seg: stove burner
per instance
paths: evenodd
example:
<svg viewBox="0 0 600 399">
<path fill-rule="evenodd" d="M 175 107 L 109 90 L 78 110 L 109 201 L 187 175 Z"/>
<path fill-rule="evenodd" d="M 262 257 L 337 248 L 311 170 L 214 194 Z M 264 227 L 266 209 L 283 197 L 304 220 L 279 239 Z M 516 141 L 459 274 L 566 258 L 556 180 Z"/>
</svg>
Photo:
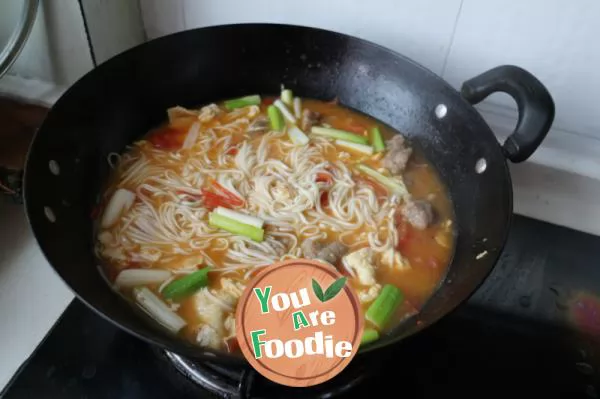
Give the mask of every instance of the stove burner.
<svg viewBox="0 0 600 399">
<path fill-rule="evenodd" d="M 190 360 L 169 351 L 163 351 L 159 354 L 190 382 L 220 397 L 233 399 L 260 398 L 278 398 L 282 397 L 291 398 L 332 398 L 347 393 L 350 389 L 354 388 L 368 377 L 367 368 L 362 362 L 352 363 L 341 373 L 329 381 L 313 387 L 301 388 L 295 388 L 283 386 L 266 379 L 249 366 L 245 367 L 225 366 L 209 362 L 202 362 Z"/>
</svg>

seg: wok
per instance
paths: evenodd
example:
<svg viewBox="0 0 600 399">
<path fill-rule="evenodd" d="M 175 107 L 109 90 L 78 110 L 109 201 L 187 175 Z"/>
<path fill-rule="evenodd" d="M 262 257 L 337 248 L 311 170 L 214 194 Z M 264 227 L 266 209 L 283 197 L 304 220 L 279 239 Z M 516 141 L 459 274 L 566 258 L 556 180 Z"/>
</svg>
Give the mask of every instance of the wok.
<svg viewBox="0 0 600 399">
<path fill-rule="evenodd" d="M 337 97 L 342 104 L 378 119 L 404 134 L 421 149 L 437 169 L 453 201 L 456 233 L 455 250 L 445 279 L 414 320 L 409 320 L 387 337 L 359 352 L 358 357 L 373 353 L 413 335 L 448 314 L 471 295 L 491 271 L 504 246 L 512 215 L 512 187 L 507 162 L 523 162 L 534 152 L 547 133 L 554 119 L 554 103 L 548 91 L 532 74 L 515 66 L 499 66 L 465 82 L 459 92 L 439 77 L 408 58 L 372 43 L 339 33 L 306 27 L 272 24 L 239 24 L 190 30 L 153 40 L 116 56 L 90 72 L 73 85 L 54 105 L 31 144 L 24 175 L 24 200 L 29 221 L 38 243 L 50 264 L 78 298 L 99 314 L 135 336 L 185 357 L 231 363 L 245 362 L 244 358 L 195 346 L 170 335 L 115 293 L 103 278 L 93 251 L 92 220 L 90 213 L 98 198 L 110 170 L 107 161 L 109 152 L 121 152 L 129 144 L 165 119 L 167 108 L 176 105 L 191 106 L 254 93 L 276 95 L 283 84 L 300 96 L 328 100 Z M 518 103 L 518 121 L 512 135 L 502 145 L 473 106 L 494 92 L 506 92 Z"/>
</svg>

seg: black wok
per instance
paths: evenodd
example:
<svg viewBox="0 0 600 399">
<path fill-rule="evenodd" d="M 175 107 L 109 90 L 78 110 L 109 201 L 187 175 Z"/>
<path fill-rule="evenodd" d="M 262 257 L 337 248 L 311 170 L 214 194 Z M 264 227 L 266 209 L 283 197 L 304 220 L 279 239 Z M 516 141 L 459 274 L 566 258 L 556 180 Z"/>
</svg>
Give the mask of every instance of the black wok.
<svg viewBox="0 0 600 399">
<path fill-rule="evenodd" d="M 93 251 L 92 222 L 90 214 L 109 171 L 107 154 L 119 151 L 164 119 L 166 108 L 176 105 L 190 106 L 253 93 L 276 95 L 282 83 L 300 96 L 329 100 L 337 97 L 342 104 L 377 118 L 405 135 L 421 149 L 438 170 L 455 206 L 456 248 L 445 280 L 415 320 L 410 320 L 392 334 L 358 355 L 378 350 L 414 334 L 446 315 L 469 297 L 488 275 L 503 250 L 512 214 L 512 188 L 507 161 L 522 162 L 534 152 L 549 130 L 554 117 L 554 103 L 546 88 L 531 74 L 515 66 L 501 66 L 465 82 L 460 93 L 439 77 L 411 60 L 380 46 L 342 34 L 305 27 L 265 24 L 248 24 L 211 27 L 182 32 L 151 41 L 117 56 L 94 69 L 71 87 L 55 104 L 32 142 L 24 174 L 24 196 L 28 218 L 40 247 L 54 269 L 81 300 L 105 318 L 138 337 L 186 357 L 228 362 L 243 362 L 242 358 L 197 347 L 169 335 L 115 294 L 100 274 Z M 515 132 L 501 146 L 489 127 L 472 106 L 498 90 L 510 94 L 518 104 L 519 117 Z"/>
</svg>

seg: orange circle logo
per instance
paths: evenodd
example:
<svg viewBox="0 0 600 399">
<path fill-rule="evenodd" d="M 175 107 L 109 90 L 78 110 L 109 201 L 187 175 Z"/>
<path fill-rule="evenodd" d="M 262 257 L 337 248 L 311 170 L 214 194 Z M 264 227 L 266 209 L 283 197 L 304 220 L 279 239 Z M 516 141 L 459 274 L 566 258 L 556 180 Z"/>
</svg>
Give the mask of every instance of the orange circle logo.
<svg viewBox="0 0 600 399">
<path fill-rule="evenodd" d="M 241 298 L 236 311 L 237 338 L 244 355 L 254 368 L 266 378 L 283 385 L 301 387 L 316 385 L 331 379 L 347 366 L 358 351 L 363 331 L 363 316 L 358 298 L 343 276 L 332 266 L 317 261 L 297 259 L 273 264 L 265 269 L 250 282 Z"/>
</svg>

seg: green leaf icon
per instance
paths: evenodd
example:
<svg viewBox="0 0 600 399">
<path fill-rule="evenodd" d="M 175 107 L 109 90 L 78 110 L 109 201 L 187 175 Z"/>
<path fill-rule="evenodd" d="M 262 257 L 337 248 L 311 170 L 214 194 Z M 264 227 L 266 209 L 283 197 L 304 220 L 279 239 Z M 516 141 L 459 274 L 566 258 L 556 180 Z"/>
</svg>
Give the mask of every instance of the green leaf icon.
<svg viewBox="0 0 600 399">
<path fill-rule="evenodd" d="M 322 289 L 317 281 L 313 278 L 312 281 L 312 287 L 314 292 L 318 299 L 322 302 L 324 302 L 324 295 Z"/>
<path fill-rule="evenodd" d="M 342 277 L 334 282 L 334 283 L 325 291 L 323 303 L 332 299 L 341 291 L 345 284 L 347 279 L 347 277 Z"/>
<path fill-rule="evenodd" d="M 318 282 L 314 279 L 312 279 L 312 287 L 314 292 L 318 299 L 322 302 L 326 302 L 334 298 L 342 289 L 347 281 L 347 277 L 342 277 L 330 285 L 324 293 L 321 287 Z"/>
</svg>

